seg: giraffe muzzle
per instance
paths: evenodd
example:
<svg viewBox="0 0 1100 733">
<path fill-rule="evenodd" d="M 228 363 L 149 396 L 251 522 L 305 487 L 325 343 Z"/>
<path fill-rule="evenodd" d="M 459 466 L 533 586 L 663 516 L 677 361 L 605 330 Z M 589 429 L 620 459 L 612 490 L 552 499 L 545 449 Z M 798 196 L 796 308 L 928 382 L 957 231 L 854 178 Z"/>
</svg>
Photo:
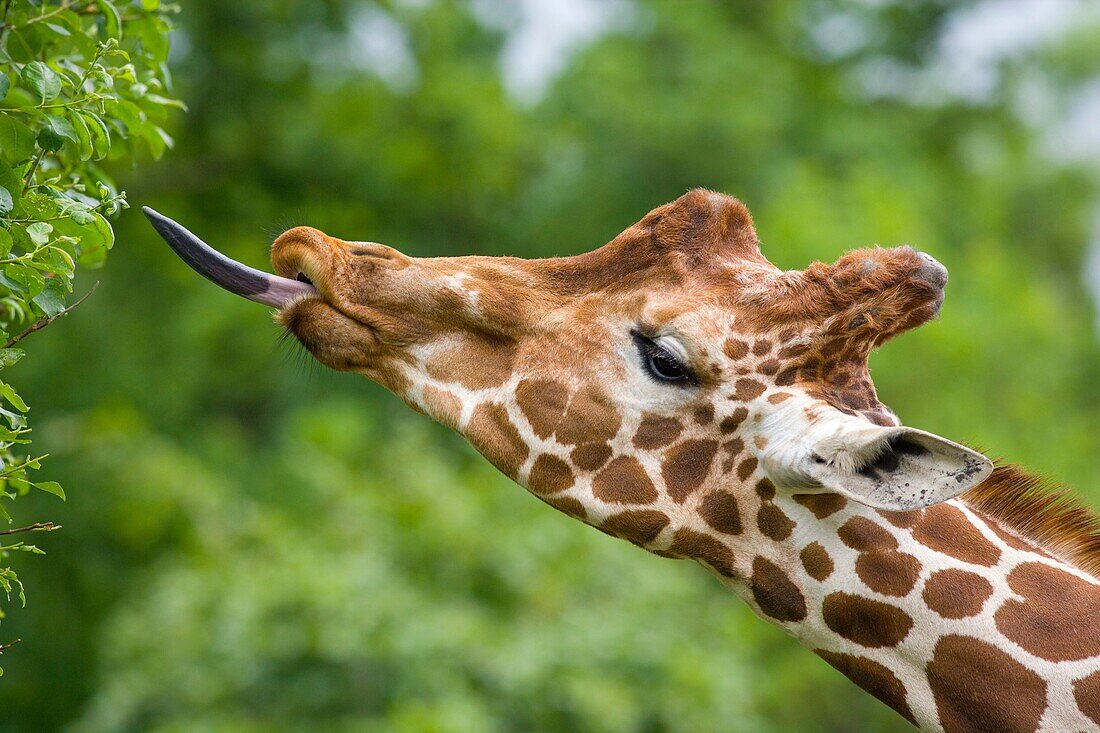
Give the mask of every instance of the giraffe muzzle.
<svg viewBox="0 0 1100 733">
<path fill-rule="evenodd" d="M 217 251 L 181 225 L 148 207 L 143 207 L 143 212 L 160 235 L 183 261 L 202 276 L 224 289 L 253 301 L 277 308 L 281 308 L 300 299 L 319 296 L 317 289 L 310 283 L 282 277 L 251 268 L 228 257 Z"/>
<path fill-rule="evenodd" d="M 924 252 L 917 252 L 924 262 L 917 274 L 918 277 L 924 280 L 934 287 L 942 290 L 946 285 L 948 281 L 948 272 L 945 266 L 944 266 L 932 256 Z"/>
</svg>

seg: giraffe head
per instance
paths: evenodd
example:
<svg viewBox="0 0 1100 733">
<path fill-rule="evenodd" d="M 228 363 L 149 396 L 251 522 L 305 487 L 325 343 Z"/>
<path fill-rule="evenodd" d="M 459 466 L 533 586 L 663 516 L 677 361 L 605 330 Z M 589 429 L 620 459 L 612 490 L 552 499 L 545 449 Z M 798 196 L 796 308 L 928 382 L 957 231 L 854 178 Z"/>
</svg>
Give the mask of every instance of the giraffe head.
<svg viewBox="0 0 1100 733">
<path fill-rule="evenodd" d="M 252 288 L 273 288 L 266 301 L 281 307 L 277 318 L 321 362 L 335 369 L 357 371 L 397 394 L 411 406 L 460 431 L 498 468 L 556 507 L 643 544 L 653 538 L 676 512 L 716 514 L 740 492 L 838 493 L 879 509 L 906 509 L 942 502 L 986 478 L 992 467 L 985 457 L 948 440 L 902 425 L 877 396 L 866 363 L 873 347 L 934 317 L 942 302 L 948 273 L 935 259 L 907 247 L 865 249 L 849 253 L 832 265 L 816 263 L 801 271 L 780 271 L 764 257 L 748 210 L 738 199 L 696 189 L 653 211 L 600 249 L 572 257 L 535 260 L 489 257 L 413 258 L 381 244 L 345 241 L 304 226 L 284 232 L 271 247 L 277 277 Z M 631 519 L 607 525 L 625 507 Z M 666 510 L 647 515 L 646 506 L 661 503 Z"/>
</svg>

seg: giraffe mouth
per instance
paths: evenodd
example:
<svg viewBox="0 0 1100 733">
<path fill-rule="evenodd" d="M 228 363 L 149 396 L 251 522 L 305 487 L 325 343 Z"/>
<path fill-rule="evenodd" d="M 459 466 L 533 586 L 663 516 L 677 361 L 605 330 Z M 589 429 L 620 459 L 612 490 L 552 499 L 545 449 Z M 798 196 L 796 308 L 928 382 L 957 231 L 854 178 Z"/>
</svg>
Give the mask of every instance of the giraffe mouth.
<svg viewBox="0 0 1100 733">
<path fill-rule="evenodd" d="M 201 275 L 229 292 L 266 305 L 281 309 L 300 300 L 319 297 L 319 292 L 310 279 L 303 274 L 294 279 L 290 279 L 251 268 L 220 253 L 181 225 L 148 207 L 143 207 L 143 212 L 160 235 L 183 261 Z"/>
</svg>

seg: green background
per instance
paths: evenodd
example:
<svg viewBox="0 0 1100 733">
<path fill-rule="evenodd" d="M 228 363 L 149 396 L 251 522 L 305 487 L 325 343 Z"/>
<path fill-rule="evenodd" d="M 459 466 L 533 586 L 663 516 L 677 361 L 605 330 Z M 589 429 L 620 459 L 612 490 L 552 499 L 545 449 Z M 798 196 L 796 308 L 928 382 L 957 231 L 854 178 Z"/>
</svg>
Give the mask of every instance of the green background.
<svg viewBox="0 0 1100 733">
<path fill-rule="evenodd" d="M 519 99 L 501 84 L 501 54 L 522 16 L 519 4 L 446 1 L 188 0 L 177 22 L 174 92 L 191 107 L 172 124 L 178 147 L 159 162 L 115 172 L 135 205 L 152 204 L 240 260 L 263 267 L 269 238 L 290 224 L 308 223 L 345 238 L 378 240 L 417 256 L 467 253 L 548 256 L 589 250 L 689 187 L 706 186 L 741 197 L 753 211 L 767 256 L 782 267 L 800 267 L 866 245 L 911 243 L 942 260 L 953 273 L 942 318 L 883 348 L 871 361 L 881 396 L 907 423 L 982 447 L 1079 487 L 1086 503 L 1100 505 L 1100 343 L 1083 275 L 1100 180 L 1053 124 L 1076 90 L 1100 73 L 1098 25 L 1074 22 L 1050 40 L 999 59 L 993 84 L 979 95 L 952 91 L 966 69 L 936 62 L 953 23 L 977 2 L 624 0 L 608 30 L 572 55 L 543 97 Z M 459 439 L 360 377 L 326 372 L 281 336 L 266 309 L 221 292 L 186 269 L 155 236 L 135 207 L 117 221 L 118 241 L 91 301 L 29 342 L 30 356 L 9 375 L 35 409 L 36 448 L 53 453 L 45 472 L 67 487 L 66 505 L 43 495 L 21 500 L 20 515 L 59 521 L 65 530 L 37 539 L 50 555 L 15 559 L 30 596 L 3 624 L 3 637 L 25 639 L 5 656 L 0 731 L 398 731 L 698 732 L 905 730 L 902 720 L 740 604 L 696 566 L 653 557 L 553 512 L 497 474 Z M 377 73 L 351 53 L 368 33 L 405 46 L 407 63 Z"/>
</svg>

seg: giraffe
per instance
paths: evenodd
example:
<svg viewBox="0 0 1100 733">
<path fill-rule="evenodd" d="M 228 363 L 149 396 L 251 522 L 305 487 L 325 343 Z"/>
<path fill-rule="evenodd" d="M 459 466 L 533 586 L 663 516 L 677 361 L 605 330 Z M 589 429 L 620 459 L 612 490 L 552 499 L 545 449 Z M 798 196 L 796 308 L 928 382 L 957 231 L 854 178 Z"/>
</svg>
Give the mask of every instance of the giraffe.
<svg viewBox="0 0 1100 733">
<path fill-rule="evenodd" d="M 288 230 L 271 247 L 274 277 L 226 259 L 178 224 L 146 209 L 154 226 L 194 269 L 235 293 L 278 308 L 277 319 L 321 364 L 359 373 L 387 388 L 415 409 L 459 431 L 497 468 L 560 512 L 663 557 L 697 560 L 764 620 L 779 627 L 910 722 L 925 731 L 1099 731 L 1100 717 L 1100 522 L 1013 466 L 994 466 L 985 456 L 956 442 L 904 425 L 877 397 L 866 363 L 872 348 L 935 317 L 943 301 L 948 272 L 938 261 L 909 247 L 862 249 L 800 271 L 781 271 L 765 259 L 748 209 L 735 198 L 698 188 L 654 210 L 602 248 L 576 256 L 536 260 L 501 257 L 413 258 L 381 244 L 341 240 L 305 226 Z"/>
</svg>

